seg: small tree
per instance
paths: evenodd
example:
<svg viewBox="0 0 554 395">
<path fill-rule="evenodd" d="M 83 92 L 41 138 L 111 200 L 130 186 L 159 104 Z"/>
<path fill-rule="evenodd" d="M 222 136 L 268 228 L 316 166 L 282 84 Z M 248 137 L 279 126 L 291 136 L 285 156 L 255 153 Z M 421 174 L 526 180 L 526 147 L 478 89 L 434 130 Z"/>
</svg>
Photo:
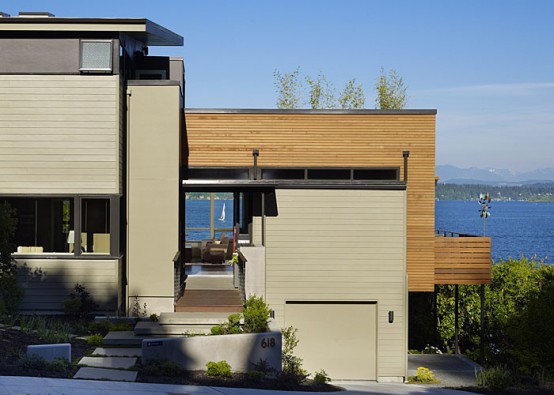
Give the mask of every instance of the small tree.
<svg viewBox="0 0 554 395">
<path fill-rule="evenodd" d="M 300 101 L 301 82 L 299 80 L 299 66 L 295 71 L 287 73 L 282 73 L 276 70 L 274 71 L 275 83 L 278 95 L 277 106 L 280 109 L 294 109 L 298 108 Z"/>
<path fill-rule="evenodd" d="M 404 83 L 403 79 L 397 73 L 394 69 L 390 69 L 388 76 L 385 72 L 384 68 L 381 68 L 381 74 L 375 86 L 377 95 L 375 101 L 377 110 L 378 109 L 388 110 L 401 109 L 405 108 L 407 101 L 407 97 L 406 93 L 407 87 Z"/>
<path fill-rule="evenodd" d="M 6 202 L 0 202 L 0 315 L 13 314 L 17 311 L 17 307 L 23 296 L 23 291 L 17 282 L 17 267 L 11 256 L 13 250 L 12 239 L 15 233 L 17 222 L 15 215 L 15 210 Z"/>
<path fill-rule="evenodd" d="M 309 76 L 305 77 L 309 88 L 309 92 L 308 103 L 311 109 L 332 109 L 337 107 L 335 96 L 335 90 L 332 83 L 327 80 L 326 76 L 320 73 L 315 80 Z"/>
<path fill-rule="evenodd" d="M 341 93 L 338 99 L 338 103 L 340 104 L 340 108 L 345 109 L 363 109 L 365 102 L 365 97 L 363 91 L 362 84 L 356 84 L 356 79 L 350 79 L 346 84 L 344 89 Z"/>
</svg>

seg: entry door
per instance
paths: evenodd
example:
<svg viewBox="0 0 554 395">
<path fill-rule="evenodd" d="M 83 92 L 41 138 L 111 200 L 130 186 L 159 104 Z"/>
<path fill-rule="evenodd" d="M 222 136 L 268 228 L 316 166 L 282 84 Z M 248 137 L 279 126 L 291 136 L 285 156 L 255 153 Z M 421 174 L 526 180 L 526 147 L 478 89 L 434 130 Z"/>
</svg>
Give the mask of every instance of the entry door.
<svg viewBox="0 0 554 395">
<path fill-rule="evenodd" d="M 297 336 L 300 342 L 293 353 L 303 359 L 303 366 L 310 374 L 323 369 L 333 379 L 376 380 L 376 303 L 346 302 L 287 302 L 285 309 L 285 318 L 286 326 L 292 326 L 298 329 Z"/>
</svg>

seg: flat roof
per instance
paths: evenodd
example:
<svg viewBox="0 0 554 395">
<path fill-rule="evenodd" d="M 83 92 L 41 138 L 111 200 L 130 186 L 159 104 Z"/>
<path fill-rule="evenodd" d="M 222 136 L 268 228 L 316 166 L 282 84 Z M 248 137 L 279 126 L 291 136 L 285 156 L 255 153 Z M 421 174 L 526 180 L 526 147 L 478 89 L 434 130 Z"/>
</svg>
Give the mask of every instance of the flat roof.
<svg viewBox="0 0 554 395">
<path fill-rule="evenodd" d="M 139 40 L 150 46 L 182 46 L 184 41 L 183 37 L 162 26 L 144 18 L 76 18 L 41 16 L 15 16 L 11 17 L 0 17 L 0 32 L 37 32 L 41 31 L 58 32 L 119 32 L 128 34 L 135 37 Z"/>
<path fill-rule="evenodd" d="M 327 109 L 323 110 L 305 109 L 233 109 L 211 108 L 185 108 L 185 113 L 188 114 L 320 114 L 339 115 L 343 114 L 348 115 L 437 115 L 437 109 L 410 109 L 392 110 L 370 109 L 354 109 L 350 110 L 340 109 Z"/>
<path fill-rule="evenodd" d="M 280 188 L 289 189 L 341 189 L 350 190 L 354 189 L 377 190 L 406 190 L 406 183 L 402 181 L 360 180 L 266 180 L 208 180 L 194 179 L 192 180 L 182 180 L 182 186 L 189 191 L 221 191 L 236 190 L 267 191 Z"/>
</svg>

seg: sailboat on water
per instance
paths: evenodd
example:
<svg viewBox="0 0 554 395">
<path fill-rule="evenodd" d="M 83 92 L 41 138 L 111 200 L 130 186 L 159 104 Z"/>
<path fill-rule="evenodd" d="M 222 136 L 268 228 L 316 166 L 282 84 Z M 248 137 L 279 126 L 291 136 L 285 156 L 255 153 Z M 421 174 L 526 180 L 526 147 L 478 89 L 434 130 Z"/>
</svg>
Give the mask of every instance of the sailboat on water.
<svg viewBox="0 0 554 395">
<path fill-rule="evenodd" d="M 226 213 L 225 212 L 225 203 L 223 203 L 223 206 L 221 216 L 218 221 L 225 222 Z"/>
</svg>

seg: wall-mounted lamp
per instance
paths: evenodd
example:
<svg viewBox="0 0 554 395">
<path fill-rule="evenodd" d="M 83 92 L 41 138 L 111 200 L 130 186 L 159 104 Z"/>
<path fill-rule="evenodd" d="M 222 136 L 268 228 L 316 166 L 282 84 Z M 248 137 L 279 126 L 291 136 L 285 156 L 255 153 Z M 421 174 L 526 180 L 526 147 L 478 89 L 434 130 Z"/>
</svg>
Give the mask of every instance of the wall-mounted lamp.
<svg viewBox="0 0 554 395">
<path fill-rule="evenodd" d="M 253 149 L 252 153 L 254 162 L 253 167 L 253 179 L 256 180 L 257 180 L 257 172 L 258 174 L 257 167 L 257 159 L 259 155 L 259 149 Z"/>
<path fill-rule="evenodd" d="M 394 311 L 389 311 L 388 314 L 388 321 L 389 323 L 393 323 L 394 321 Z"/>
<path fill-rule="evenodd" d="M 274 310 L 270 310 L 270 313 L 269 311 L 270 318 L 274 319 L 275 317 L 275 312 Z"/>
</svg>

